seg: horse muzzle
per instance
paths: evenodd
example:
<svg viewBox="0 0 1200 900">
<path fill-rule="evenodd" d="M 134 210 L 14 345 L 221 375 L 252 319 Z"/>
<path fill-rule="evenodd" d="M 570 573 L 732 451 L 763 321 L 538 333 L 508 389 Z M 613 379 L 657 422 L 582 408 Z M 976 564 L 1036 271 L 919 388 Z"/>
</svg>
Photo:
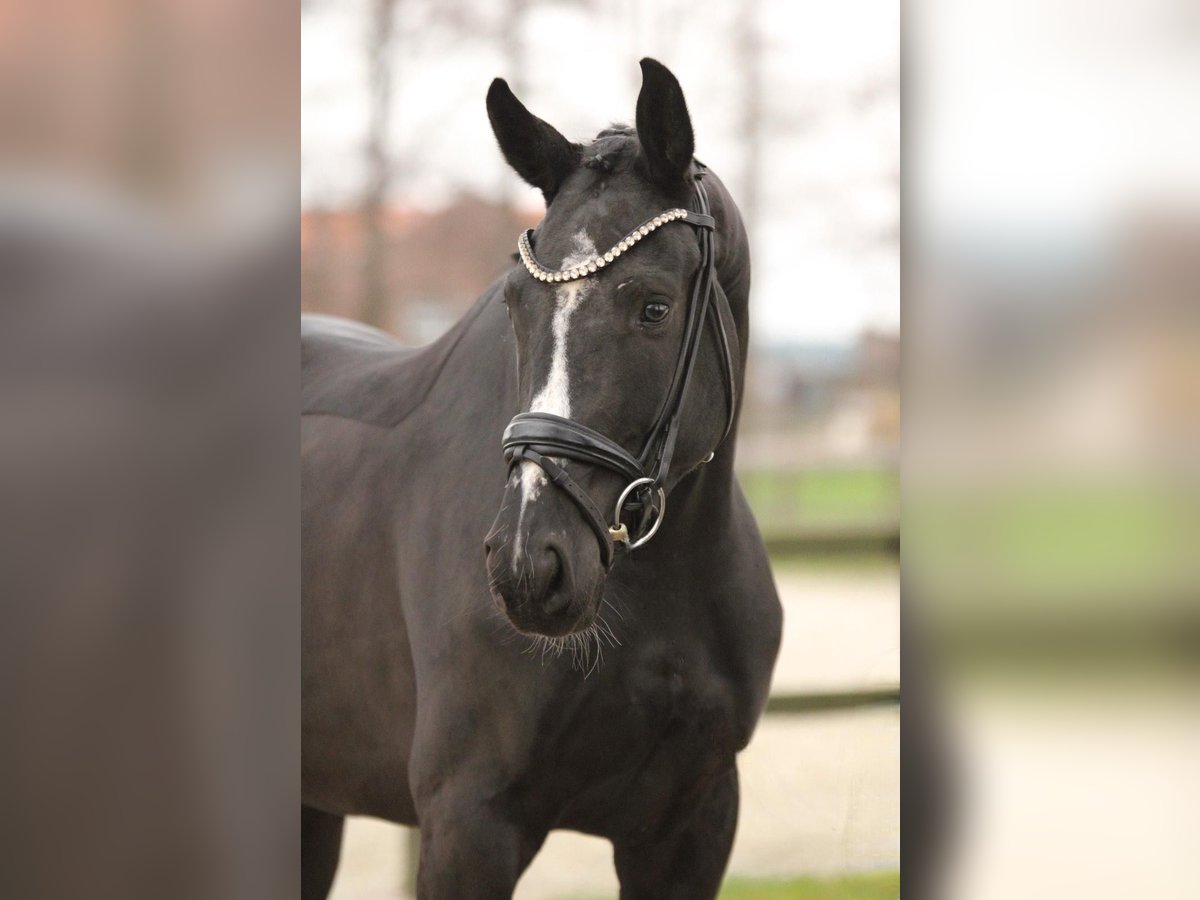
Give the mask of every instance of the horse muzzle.
<svg viewBox="0 0 1200 900">
<path fill-rule="evenodd" d="M 554 489 L 543 489 L 537 499 L 509 495 L 484 543 L 490 591 L 494 602 L 519 631 L 557 637 L 586 628 L 595 618 L 607 569 L 596 552 L 596 543 L 572 504 Z M 528 491 L 528 486 L 518 477 L 508 491 Z"/>
</svg>

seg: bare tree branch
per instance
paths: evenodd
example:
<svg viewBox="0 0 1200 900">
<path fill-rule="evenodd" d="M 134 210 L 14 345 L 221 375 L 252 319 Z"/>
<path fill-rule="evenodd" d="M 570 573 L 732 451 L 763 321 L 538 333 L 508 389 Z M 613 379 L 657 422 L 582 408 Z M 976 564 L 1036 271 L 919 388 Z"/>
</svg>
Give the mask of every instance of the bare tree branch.
<svg viewBox="0 0 1200 900">
<path fill-rule="evenodd" d="M 362 317 L 365 322 L 382 328 L 387 317 L 386 250 L 386 226 L 384 218 L 391 175 L 388 134 L 391 117 L 395 19 L 398 0 L 372 0 L 367 35 L 369 117 L 365 156 L 366 182 L 361 208 L 364 242 L 362 281 Z"/>
</svg>

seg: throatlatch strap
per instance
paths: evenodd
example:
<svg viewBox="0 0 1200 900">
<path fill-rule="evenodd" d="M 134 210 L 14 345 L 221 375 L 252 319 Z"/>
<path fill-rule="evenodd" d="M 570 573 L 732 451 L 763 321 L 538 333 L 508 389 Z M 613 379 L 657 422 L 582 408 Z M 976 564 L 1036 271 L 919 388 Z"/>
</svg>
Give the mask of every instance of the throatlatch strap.
<svg viewBox="0 0 1200 900">
<path fill-rule="evenodd" d="M 725 428 L 718 446 L 725 442 L 732 430 L 739 399 L 738 388 L 735 376 L 740 358 L 740 343 L 738 339 L 736 326 L 728 300 L 719 282 L 713 281 L 714 300 L 709 307 L 709 314 L 718 348 L 719 358 L 726 376 L 724 380 L 728 415 Z"/>
</svg>

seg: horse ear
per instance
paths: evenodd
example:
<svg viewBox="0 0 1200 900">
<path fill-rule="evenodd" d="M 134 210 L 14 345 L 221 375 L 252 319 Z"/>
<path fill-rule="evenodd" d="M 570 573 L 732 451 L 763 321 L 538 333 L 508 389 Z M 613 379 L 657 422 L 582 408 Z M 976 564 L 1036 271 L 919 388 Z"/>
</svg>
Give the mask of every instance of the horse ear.
<svg viewBox="0 0 1200 900">
<path fill-rule="evenodd" d="M 639 139 L 653 180 L 669 190 L 679 187 L 684 180 L 694 152 L 694 136 L 691 122 L 682 90 L 675 76 L 658 61 L 648 57 L 641 60 L 643 80 L 636 107 L 636 125 Z"/>
<path fill-rule="evenodd" d="M 504 79 L 496 78 L 492 82 L 487 95 L 486 105 L 491 126 L 506 161 L 526 182 L 541 190 L 548 205 L 564 180 L 580 163 L 580 148 L 570 142 L 551 125 L 531 114 L 515 96 Z"/>
</svg>

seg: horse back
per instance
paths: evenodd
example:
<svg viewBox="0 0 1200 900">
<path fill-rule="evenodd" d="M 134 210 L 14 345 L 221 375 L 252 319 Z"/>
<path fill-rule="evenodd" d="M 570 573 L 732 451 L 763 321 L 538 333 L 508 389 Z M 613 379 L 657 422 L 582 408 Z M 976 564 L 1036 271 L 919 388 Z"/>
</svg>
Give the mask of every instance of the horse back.
<svg viewBox="0 0 1200 900">
<path fill-rule="evenodd" d="M 417 648 L 429 642 L 426 606 L 438 595 L 425 580 L 440 554 L 463 558 L 466 547 L 419 543 L 461 517 L 457 504 L 431 504 L 429 493 L 454 469 L 480 469 L 478 461 L 457 458 L 463 453 L 485 453 L 475 442 L 444 439 L 480 415 L 467 407 L 461 389 L 469 372 L 482 381 L 476 402 L 496 406 L 483 385 L 495 385 L 498 379 L 482 377 L 488 365 L 504 361 L 493 335 L 498 323 L 478 321 L 490 293 L 442 339 L 423 348 L 407 348 L 380 331 L 348 321 L 321 317 L 302 317 L 302 589 L 303 799 L 306 804 L 336 814 L 363 813 L 403 822 L 415 821 L 407 769 L 417 717 Z M 479 544 L 484 527 L 473 529 L 470 544 Z"/>
</svg>

